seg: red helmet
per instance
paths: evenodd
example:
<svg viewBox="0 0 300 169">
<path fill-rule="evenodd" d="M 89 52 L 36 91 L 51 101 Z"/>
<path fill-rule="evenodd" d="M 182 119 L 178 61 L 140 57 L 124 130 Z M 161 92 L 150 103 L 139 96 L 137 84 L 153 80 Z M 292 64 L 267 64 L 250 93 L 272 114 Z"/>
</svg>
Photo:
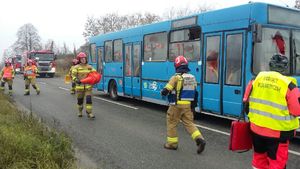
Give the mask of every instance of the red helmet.
<svg viewBox="0 0 300 169">
<path fill-rule="evenodd" d="M 73 59 L 72 61 L 73 65 L 79 64 L 77 63 L 79 62 L 78 59 Z"/>
<path fill-rule="evenodd" d="M 77 60 L 80 60 L 82 58 L 86 58 L 87 57 L 85 53 L 84 52 L 80 52 L 77 56 Z"/>
<path fill-rule="evenodd" d="M 11 64 L 11 62 L 7 59 L 6 61 L 5 59 L 5 64 Z"/>
<path fill-rule="evenodd" d="M 174 63 L 175 68 L 179 68 L 177 67 L 184 65 L 188 65 L 188 63 L 187 59 L 183 56 L 180 56 L 176 57 L 176 58 L 174 62 Z"/>
</svg>

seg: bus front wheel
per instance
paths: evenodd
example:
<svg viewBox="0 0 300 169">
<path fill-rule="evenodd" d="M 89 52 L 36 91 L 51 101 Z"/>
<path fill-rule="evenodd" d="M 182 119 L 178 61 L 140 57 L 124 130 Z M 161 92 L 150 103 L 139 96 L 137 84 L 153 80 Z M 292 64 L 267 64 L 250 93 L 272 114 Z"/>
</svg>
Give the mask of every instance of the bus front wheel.
<svg viewBox="0 0 300 169">
<path fill-rule="evenodd" d="M 117 89 L 116 83 L 113 81 L 110 83 L 109 94 L 111 99 L 114 100 L 118 100 Z"/>
</svg>

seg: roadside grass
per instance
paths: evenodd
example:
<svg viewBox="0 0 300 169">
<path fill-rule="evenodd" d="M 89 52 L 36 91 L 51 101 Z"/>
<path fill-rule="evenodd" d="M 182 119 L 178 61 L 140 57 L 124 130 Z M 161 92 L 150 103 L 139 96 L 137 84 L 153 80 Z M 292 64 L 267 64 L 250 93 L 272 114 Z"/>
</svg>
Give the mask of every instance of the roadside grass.
<svg viewBox="0 0 300 169">
<path fill-rule="evenodd" d="M 75 153 L 72 147 L 71 140 L 64 133 L 55 131 L 48 128 L 31 115 L 29 115 L 16 109 L 14 105 L 10 102 L 8 97 L 0 93 L 0 169 L 70 169 L 77 168 L 76 165 Z"/>
</svg>

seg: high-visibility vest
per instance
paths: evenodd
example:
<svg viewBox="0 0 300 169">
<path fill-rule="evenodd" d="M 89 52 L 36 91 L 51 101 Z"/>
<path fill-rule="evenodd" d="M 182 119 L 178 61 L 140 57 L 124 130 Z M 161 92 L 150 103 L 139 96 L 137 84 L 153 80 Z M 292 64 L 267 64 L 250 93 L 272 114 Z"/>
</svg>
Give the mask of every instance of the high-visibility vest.
<svg viewBox="0 0 300 169">
<path fill-rule="evenodd" d="M 3 78 L 12 79 L 14 71 L 12 66 L 7 66 L 9 67 L 4 67 L 3 70 Z"/>
<path fill-rule="evenodd" d="M 256 78 L 253 83 L 252 91 L 249 100 L 249 112 L 248 116 L 251 122 L 258 126 L 265 127 L 273 130 L 282 131 L 290 131 L 299 128 L 299 120 L 294 116 L 290 114 L 288 108 L 286 98 L 286 94 L 288 90 L 288 85 L 292 82 L 297 84 L 295 79 L 291 77 L 284 76 L 277 72 L 270 71 L 268 72 L 260 72 Z"/>
<path fill-rule="evenodd" d="M 172 86 L 168 83 L 165 87 L 169 90 L 171 90 L 171 94 L 168 96 L 169 102 L 171 105 L 176 103 L 179 104 L 191 104 L 191 101 L 193 101 L 195 97 L 196 82 L 195 77 L 191 74 L 186 73 L 182 74 L 176 74 L 176 81 L 177 79 L 176 87 Z"/>
</svg>

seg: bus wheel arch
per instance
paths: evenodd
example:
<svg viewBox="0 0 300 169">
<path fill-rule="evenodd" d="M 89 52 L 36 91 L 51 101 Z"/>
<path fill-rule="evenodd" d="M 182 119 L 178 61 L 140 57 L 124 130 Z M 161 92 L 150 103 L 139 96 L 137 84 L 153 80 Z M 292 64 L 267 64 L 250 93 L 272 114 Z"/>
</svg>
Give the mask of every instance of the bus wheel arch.
<svg viewBox="0 0 300 169">
<path fill-rule="evenodd" d="M 110 80 L 109 85 L 109 90 L 108 88 L 110 98 L 113 100 L 118 100 L 117 85 L 115 80 Z"/>
</svg>

